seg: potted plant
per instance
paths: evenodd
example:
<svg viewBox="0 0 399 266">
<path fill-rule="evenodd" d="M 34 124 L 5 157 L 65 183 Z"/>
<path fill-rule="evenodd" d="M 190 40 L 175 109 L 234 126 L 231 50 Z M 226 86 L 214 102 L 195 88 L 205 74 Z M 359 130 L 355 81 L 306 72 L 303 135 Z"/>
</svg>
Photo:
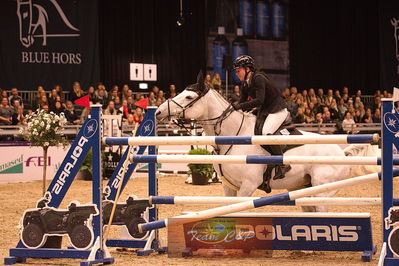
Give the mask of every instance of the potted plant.
<svg viewBox="0 0 399 266">
<path fill-rule="evenodd" d="M 204 185 L 209 184 L 209 179 L 212 177 L 213 173 L 213 168 L 212 164 L 191 164 L 191 163 L 187 165 L 190 169 L 189 174 L 193 175 L 192 176 L 192 184 L 195 185 Z M 188 155 L 211 155 L 211 154 L 208 150 L 201 148 L 196 148 L 198 149 L 193 149 L 189 151 Z"/>
</svg>

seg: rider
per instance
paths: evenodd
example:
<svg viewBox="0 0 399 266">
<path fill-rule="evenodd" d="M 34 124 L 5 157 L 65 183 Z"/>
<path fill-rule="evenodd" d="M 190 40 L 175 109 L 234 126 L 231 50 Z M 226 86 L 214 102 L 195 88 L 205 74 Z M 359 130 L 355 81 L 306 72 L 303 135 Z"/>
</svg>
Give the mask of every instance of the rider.
<svg viewBox="0 0 399 266">
<path fill-rule="evenodd" d="M 282 96 L 280 91 L 273 85 L 271 81 L 265 73 L 255 70 L 255 63 L 252 57 L 244 55 L 235 59 L 233 66 L 237 76 L 241 82 L 241 98 L 239 102 L 231 103 L 235 110 L 241 109 L 244 111 L 250 111 L 255 108 L 257 108 L 257 117 L 255 127 L 255 135 L 273 135 L 290 115 L 287 109 L 286 103 Z M 284 178 L 285 174 L 291 169 L 291 165 L 276 165 L 274 179 Z M 279 145 L 271 145 L 266 148 L 274 155 L 283 155 L 282 147 Z"/>
</svg>

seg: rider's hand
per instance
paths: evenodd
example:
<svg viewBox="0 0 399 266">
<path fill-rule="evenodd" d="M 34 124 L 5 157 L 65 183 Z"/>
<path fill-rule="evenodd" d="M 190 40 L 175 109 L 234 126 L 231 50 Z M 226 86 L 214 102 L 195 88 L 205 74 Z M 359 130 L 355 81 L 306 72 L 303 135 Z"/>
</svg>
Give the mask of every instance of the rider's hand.
<svg viewBox="0 0 399 266">
<path fill-rule="evenodd" d="M 241 109 L 241 105 L 239 103 L 235 102 L 234 103 L 233 101 L 232 106 L 235 110 L 237 110 Z"/>
</svg>

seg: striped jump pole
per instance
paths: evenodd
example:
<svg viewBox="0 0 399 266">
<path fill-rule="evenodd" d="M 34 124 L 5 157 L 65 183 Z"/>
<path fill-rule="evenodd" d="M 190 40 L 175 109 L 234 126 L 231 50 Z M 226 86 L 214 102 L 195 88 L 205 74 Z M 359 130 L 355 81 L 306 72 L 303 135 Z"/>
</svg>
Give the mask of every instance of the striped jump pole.
<svg viewBox="0 0 399 266">
<path fill-rule="evenodd" d="M 172 218 L 174 221 L 179 220 L 183 223 L 190 218 L 190 222 L 193 222 L 214 217 L 242 211 L 256 208 L 277 203 L 312 196 L 321 193 L 338 189 L 345 187 L 367 183 L 379 180 L 381 180 L 381 173 L 370 174 L 361 176 L 335 182 L 307 188 L 276 195 L 269 197 L 263 197 L 256 199 L 219 207 L 193 213 L 184 215 L 176 216 Z M 170 218 L 162 220 L 140 224 L 138 226 L 140 232 L 143 232 L 167 227 Z M 399 176 L 399 169 L 393 169 L 393 177 Z"/>
<path fill-rule="evenodd" d="M 132 163 L 181 163 L 204 164 L 283 164 L 317 164 L 340 165 L 381 165 L 381 157 L 344 156 L 277 156 L 255 155 L 132 155 L 130 159 Z M 399 158 L 394 158 L 394 165 L 399 165 Z"/>
<path fill-rule="evenodd" d="M 382 199 L 377 197 L 372 198 L 352 197 L 347 198 L 331 197 L 308 197 L 302 198 L 273 204 L 273 205 L 294 206 L 374 206 L 381 205 Z M 213 197 L 191 196 L 152 196 L 148 198 L 150 204 L 220 204 L 232 204 L 247 201 L 259 199 L 261 197 Z M 399 206 L 399 199 L 394 199 L 394 205 Z"/>
<path fill-rule="evenodd" d="M 248 145 L 252 144 L 261 145 L 300 144 L 343 144 L 366 143 L 377 143 L 379 139 L 379 134 L 360 134 L 358 135 L 304 135 L 286 136 L 282 135 L 276 136 L 201 136 L 181 136 L 159 137 L 107 137 L 102 139 L 104 143 L 111 146 L 114 145 Z"/>
</svg>

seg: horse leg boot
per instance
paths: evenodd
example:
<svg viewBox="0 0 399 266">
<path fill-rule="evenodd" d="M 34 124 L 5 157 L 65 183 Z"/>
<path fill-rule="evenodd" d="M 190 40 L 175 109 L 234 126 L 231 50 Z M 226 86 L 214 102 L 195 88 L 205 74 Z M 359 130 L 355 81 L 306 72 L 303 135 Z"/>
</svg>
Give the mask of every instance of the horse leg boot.
<svg viewBox="0 0 399 266">
<path fill-rule="evenodd" d="M 284 178 L 286 173 L 291 169 L 291 167 L 290 165 L 282 164 L 277 164 L 279 165 L 275 165 L 275 175 L 273 178 L 273 180 L 280 179 Z M 272 155 L 278 155 L 283 156 L 283 154 L 282 147 L 279 145 L 270 145 L 269 147 L 269 151 L 270 149 Z"/>
</svg>

